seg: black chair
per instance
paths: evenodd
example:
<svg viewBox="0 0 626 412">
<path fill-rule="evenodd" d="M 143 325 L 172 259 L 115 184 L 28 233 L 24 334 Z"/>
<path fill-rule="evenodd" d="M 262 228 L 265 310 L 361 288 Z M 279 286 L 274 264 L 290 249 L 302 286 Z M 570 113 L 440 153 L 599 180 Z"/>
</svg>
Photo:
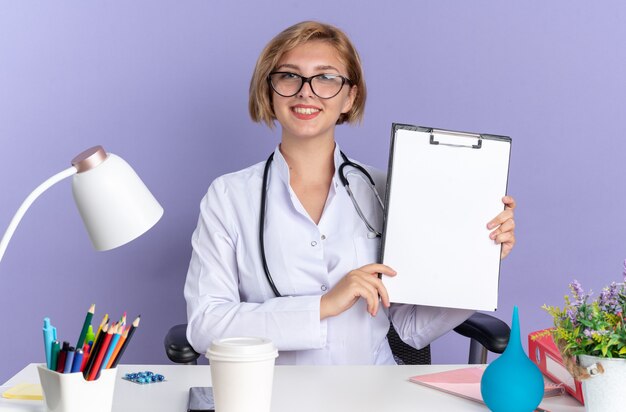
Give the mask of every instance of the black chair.
<svg viewBox="0 0 626 412">
<path fill-rule="evenodd" d="M 508 343 L 510 331 L 509 325 L 499 319 L 489 315 L 477 312 L 462 324 L 455 328 L 454 331 L 470 339 L 470 346 L 468 364 L 483 364 L 487 362 L 488 351 L 500 354 L 504 351 Z M 197 364 L 197 360 L 200 355 L 191 346 L 187 340 L 186 335 L 187 324 L 180 324 L 172 327 L 165 336 L 164 343 L 166 354 L 172 362 L 182 364 Z M 395 358 L 401 363 L 412 365 L 421 364 L 431 364 L 430 346 L 418 350 L 402 341 L 391 324 L 387 337 Z"/>
</svg>

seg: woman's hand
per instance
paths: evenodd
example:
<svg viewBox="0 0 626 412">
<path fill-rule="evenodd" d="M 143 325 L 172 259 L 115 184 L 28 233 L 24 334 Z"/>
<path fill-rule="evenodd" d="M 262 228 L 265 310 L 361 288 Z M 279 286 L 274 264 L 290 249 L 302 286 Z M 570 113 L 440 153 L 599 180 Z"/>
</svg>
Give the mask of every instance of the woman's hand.
<svg viewBox="0 0 626 412">
<path fill-rule="evenodd" d="M 320 319 L 324 319 L 331 316 L 339 315 L 354 305 L 359 298 L 366 300 L 368 312 L 375 317 L 379 307 L 379 297 L 385 307 L 389 307 L 390 305 L 388 294 L 382 282 L 378 277 L 379 273 L 389 276 L 395 276 L 396 272 L 389 267 L 382 264 L 369 264 L 351 271 L 345 276 L 328 292 L 322 296 L 320 304 Z"/>
<path fill-rule="evenodd" d="M 510 196 L 506 196 L 501 199 L 505 206 L 505 210 L 489 222 L 487 225 L 488 230 L 495 229 L 489 234 L 490 239 L 494 240 L 496 244 L 502 244 L 501 255 L 501 259 L 504 259 L 510 252 L 514 246 L 515 242 L 515 236 L 514 231 L 515 227 L 514 216 L 514 210 L 516 206 L 514 198 Z"/>
</svg>

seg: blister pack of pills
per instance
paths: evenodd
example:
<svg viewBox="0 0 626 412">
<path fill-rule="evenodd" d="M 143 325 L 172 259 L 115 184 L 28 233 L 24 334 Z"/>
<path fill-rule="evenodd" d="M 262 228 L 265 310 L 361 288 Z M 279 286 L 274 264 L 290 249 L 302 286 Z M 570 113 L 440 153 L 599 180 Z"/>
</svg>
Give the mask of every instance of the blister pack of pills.
<svg viewBox="0 0 626 412">
<path fill-rule="evenodd" d="M 139 384 L 148 384 L 161 382 L 165 382 L 165 377 L 160 374 L 156 374 L 150 371 L 143 371 L 145 372 L 127 373 L 123 376 L 123 379 Z"/>
</svg>

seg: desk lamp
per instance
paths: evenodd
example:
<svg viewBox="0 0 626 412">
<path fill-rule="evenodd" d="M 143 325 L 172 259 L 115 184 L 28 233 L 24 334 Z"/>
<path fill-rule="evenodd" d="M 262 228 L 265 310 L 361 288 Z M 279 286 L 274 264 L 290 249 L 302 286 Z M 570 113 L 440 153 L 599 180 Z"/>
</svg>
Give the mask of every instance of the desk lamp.
<svg viewBox="0 0 626 412">
<path fill-rule="evenodd" d="M 50 187 L 64 179 L 73 176 L 72 186 L 73 196 L 94 248 L 99 251 L 109 250 L 130 242 L 144 233 L 157 223 L 163 214 L 163 209 L 128 163 L 112 153 L 108 153 L 99 145 L 83 151 L 73 159 L 71 167 L 51 177 L 35 189 L 24 201 L 14 216 L 0 242 L 0 262 L 15 230 L 25 213 L 35 200 Z"/>
</svg>

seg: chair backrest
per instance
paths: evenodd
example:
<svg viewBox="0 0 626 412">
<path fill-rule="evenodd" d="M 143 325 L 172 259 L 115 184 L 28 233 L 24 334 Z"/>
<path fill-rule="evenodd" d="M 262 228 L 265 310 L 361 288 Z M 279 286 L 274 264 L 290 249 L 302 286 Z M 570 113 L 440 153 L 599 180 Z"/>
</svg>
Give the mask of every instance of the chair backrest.
<svg viewBox="0 0 626 412">
<path fill-rule="evenodd" d="M 414 365 L 423 365 L 431 363 L 431 359 L 430 346 L 427 346 L 421 349 L 417 349 L 403 342 L 391 323 L 387 336 L 388 341 L 395 359 L 399 364 Z"/>
</svg>

